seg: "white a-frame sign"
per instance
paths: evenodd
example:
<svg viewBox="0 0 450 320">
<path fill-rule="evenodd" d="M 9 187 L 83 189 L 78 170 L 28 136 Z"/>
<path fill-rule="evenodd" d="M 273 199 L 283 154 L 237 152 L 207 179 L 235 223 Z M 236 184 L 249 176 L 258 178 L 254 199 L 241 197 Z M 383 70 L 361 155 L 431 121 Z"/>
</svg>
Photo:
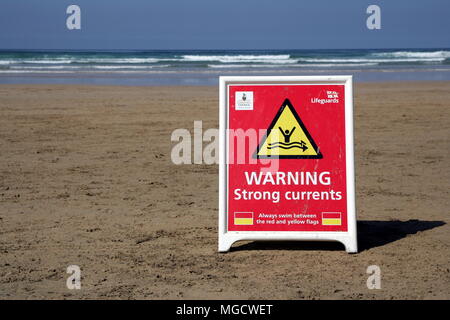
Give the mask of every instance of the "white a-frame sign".
<svg viewBox="0 0 450 320">
<path fill-rule="evenodd" d="M 234 242 L 241 240 L 302 240 L 337 241 L 343 243 L 347 252 L 357 252 L 357 240 L 355 202 L 352 76 L 291 76 L 287 77 L 220 77 L 220 163 L 219 182 L 219 252 L 228 251 Z"/>
</svg>

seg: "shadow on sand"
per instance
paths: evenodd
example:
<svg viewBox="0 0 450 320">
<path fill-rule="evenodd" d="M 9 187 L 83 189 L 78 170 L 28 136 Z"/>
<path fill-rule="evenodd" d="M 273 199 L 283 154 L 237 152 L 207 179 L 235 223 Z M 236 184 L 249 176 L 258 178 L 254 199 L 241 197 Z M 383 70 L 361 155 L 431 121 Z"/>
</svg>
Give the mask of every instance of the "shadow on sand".
<svg viewBox="0 0 450 320">
<path fill-rule="evenodd" d="M 373 248 L 385 245 L 401 239 L 409 235 L 428 230 L 445 225 L 444 221 L 431 221 L 410 220 L 406 221 L 357 221 L 358 241 L 358 251 L 361 252 Z M 328 251 L 345 250 L 343 244 L 335 242 L 289 241 L 256 241 L 239 245 L 232 246 L 232 251 L 251 250 L 300 250 L 304 251 L 309 250 L 326 250 Z"/>
</svg>

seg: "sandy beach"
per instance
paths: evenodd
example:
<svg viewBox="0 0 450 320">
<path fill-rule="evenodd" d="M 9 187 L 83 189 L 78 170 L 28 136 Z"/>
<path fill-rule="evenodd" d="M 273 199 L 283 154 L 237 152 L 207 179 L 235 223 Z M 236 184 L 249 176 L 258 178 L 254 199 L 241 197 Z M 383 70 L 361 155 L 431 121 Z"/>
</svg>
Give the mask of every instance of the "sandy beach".
<svg viewBox="0 0 450 320">
<path fill-rule="evenodd" d="M 450 293 L 450 187 L 449 137 L 450 131 L 450 82 L 388 82 L 355 84 L 355 150 L 359 253 L 350 255 L 337 243 L 285 242 L 281 243 L 243 242 L 235 244 L 231 252 L 224 254 L 217 253 L 218 165 L 174 165 L 169 157 L 174 143 L 169 139 L 173 130 L 184 127 L 192 132 L 194 120 L 203 120 L 203 129 L 218 128 L 218 87 L 147 87 L 58 85 L 0 85 L 0 299 L 220 299 L 450 299 Z M 382 290 L 368 290 L 366 268 L 370 265 L 379 265 L 382 273 Z M 68 290 L 66 267 L 73 264 L 81 267 L 82 290 Z"/>
</svg>

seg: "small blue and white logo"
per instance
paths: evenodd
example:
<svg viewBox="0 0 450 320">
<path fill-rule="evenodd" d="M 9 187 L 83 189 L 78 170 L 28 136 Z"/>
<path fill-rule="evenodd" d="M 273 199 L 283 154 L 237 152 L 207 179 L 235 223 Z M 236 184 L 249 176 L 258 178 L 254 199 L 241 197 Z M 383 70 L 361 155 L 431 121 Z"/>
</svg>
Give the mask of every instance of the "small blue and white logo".
<svg viewBox="0 0 450 320">
<path fill-rule="evenodd" d="M 235 109 L 238 110 L 253 110 L 254 106 L 253 92 L 251 91 L 247 91 L 245 92 L 236 92 L 235 95 Z"/>
</svg>

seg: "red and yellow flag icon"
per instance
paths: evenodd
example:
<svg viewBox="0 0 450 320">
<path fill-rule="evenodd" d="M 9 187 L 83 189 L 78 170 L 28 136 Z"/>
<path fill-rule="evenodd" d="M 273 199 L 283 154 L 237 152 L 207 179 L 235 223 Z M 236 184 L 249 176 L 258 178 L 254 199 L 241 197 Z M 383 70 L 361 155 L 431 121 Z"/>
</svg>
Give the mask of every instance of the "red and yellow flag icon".
<svg viewBox="0 0 450 320">
<path fill-rule="evenodd" d="M 341 212 L 325 212 L 323 213 L 322 214 L 322 225 L 339 226 L 342 224 Z"/>
<path fill-rule="evenodd" d="M 253 216 L 253 212 L 235 212 L 234 215 L 234 224 L 237 225 L 253 225 L 254 223 Z"/>
</svg>

